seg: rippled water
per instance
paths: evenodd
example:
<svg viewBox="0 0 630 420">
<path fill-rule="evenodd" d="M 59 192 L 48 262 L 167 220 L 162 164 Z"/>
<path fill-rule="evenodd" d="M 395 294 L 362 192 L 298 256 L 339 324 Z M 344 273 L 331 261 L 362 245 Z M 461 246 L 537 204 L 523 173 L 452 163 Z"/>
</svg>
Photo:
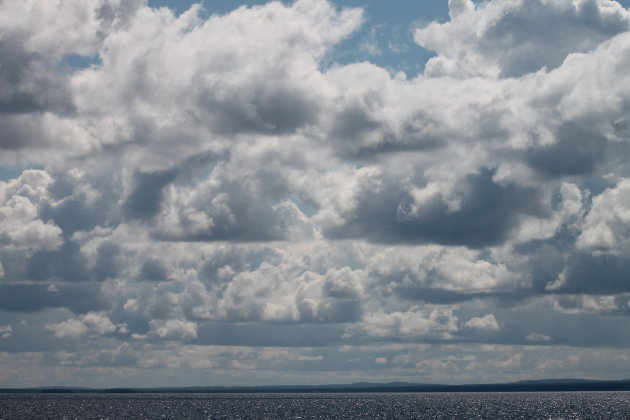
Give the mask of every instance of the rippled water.
<svg viewBox="0 0 630 420">
<path fill-rule="evenodd" d="M 630 392 L 559 392 L 555 393 L 402 393 L 320 394 L 59 394 L 10 394 L 0 395 L 0 419 L 314 419 L 318 418 L 337 419 L 449 419 L 453 418 L 480 419 L 630 419 Z"/>
</svg>

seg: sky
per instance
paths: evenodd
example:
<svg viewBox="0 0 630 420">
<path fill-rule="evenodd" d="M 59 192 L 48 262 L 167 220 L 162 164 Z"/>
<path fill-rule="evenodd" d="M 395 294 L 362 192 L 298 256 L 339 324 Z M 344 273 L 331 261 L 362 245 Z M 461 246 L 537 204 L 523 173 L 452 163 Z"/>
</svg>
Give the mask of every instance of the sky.
<svg viewBox="0 0 630 420">
<path fill-rule="evenodd" d="M 0 387 L 63 385 L 92 387 L 311 384 L 362 382 L 483 383 L 545 378 L 630 379 L 630 70 L 630 4 L 611 0 L 363 1 L 302 0 L 281 2 L 223 0 L 200 2 L 159 0 L 5 0 L 0 2 Z"/>
</svg>

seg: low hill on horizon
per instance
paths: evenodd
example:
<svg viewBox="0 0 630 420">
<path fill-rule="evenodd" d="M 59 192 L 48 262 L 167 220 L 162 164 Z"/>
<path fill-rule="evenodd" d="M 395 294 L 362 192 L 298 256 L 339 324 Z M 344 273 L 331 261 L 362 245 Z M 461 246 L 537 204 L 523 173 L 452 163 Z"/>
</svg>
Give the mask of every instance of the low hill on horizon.
<svg viewBox="0 0 630 420">
<path fill-rule="evenodd" d="M 563 378 L 557 379 L 524 380 L 515 382 L 484 384 L 463 384 L 457 385 L 401 382 L 376 383 L 366 382 L 359 382 L 348 384 L 307 385 L 234 386 L 203 386 L 181 387 L 158 387 L 152 388 L 138 387 L 95 388 L 83 387 L 51 386 L 23 388 L 0 388 L 0 393 L 140 393 L 293 393 L 387 392 L 528 392 L 545 391 L 549 392 L 558 391 L 630 391 L 630 379 L 618 380 L 602 380 Z"/>
</svg>

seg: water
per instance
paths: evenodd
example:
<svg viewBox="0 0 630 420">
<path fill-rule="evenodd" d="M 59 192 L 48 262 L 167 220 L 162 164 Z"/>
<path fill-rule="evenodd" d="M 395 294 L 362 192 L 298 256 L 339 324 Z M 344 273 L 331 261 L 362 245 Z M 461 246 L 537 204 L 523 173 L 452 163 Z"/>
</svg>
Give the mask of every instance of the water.
<svg viewBox="0 0 630 420">
<path fill-rule="evenodd" d="M 630 419 L 630 392 L 559 392 L 555 393 L 372 393 L 350 394 L 55 394 L 0 394 L 0 419 L 225 419 L 454 419 L 552 419 L 556 420 L 593 419 Z"/>
</svg>

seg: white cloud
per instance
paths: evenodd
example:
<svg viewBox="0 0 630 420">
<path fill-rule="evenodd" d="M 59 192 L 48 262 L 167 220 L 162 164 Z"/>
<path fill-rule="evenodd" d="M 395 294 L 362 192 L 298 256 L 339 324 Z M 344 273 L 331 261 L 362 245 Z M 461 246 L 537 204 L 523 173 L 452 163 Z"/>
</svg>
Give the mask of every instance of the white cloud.
<svg viewBox="0 0 630 420">
<path fill-rule="evenodd" d="M 0 338 L 5 339 L 11 337 L 13 330 L 11 325 L 0 325 Z"/>
<path fill-rule="evenodd" d="M 69 319 L 56 324 L 47 324 L 46 328 L 53 332 L 54 336 L 61 338 L 78 337 L 88 334 L 97 336 L 109 334 L 115 332 L 117 328 L 106 315 L 99 313 L 91 312 L 82 316 L 78 319 L 74 318 Z"/>
<path fill-rule="evenodd" d="M 88 123 L 97 131 L 103 122 L 124 128 L 119 132 L 105 131 L 102 142 L 129 141 L 128 135 L 138 134 L 125 129 L 157 115 L 169 115 L 156 127 L 150 127 L 154 144 L 169 142 L 174 134 L 182 141 L 177 149 L 170 148 L 168 157 L 186 150 L 192 140 L 198 148 L 198 142 L 211 140 L 204 131 L 230 136 L 242 133 L 288 133 L 316 120 L 321 80 L 316 61 L 335 43 L 349 34 L 361 21 L 361 11 L 348 9 L 338 13 L 325 1 L 301 0 L 288 7 L 276 2 L 253 8 L 240 8 L 225 16 L 215 16 L 205 21 L 200 21 L 194 8 L 176 18 L 166 9 L 155 10 L 143 8 L 130 23 L 127 30 L 114 33 L 105 40 L 101 52 L 103 66 L 79 73 L 72 82 L 78 106 L 93 115 L 104 115 L 110 120 L 89 119 Z M 133 114 L 121 111 L 129 108 L 126 102 L 130 90 L 135 92 L 135 101 L 143 106 L 133 108 Z M 111 113 L 117 107 L 121 112 Z"/>
<path fill-rule="evenodd" d="M 464 328 L 476 329 L 490 331 L 497 331 L 501 329 L 494 315 L 492 314 L 488 314 L 482 317 L 474 317 L 464 323 Z"/>
<path fill-rule="evenodd" d="M 551 341 L 551 337 L 548 335 L 537 333 L 531 333 L 526 336 L 527 341 L 534 342 L 547 342 Z"/>
<path fill-rule="evenodd" d="M 533 217 L 528 218 L 523 221 L 515 238 L 515 242 L 525 242 L 538 239 L 548 239 L 552 238 L 562 229 L 568 229 L 571 231 L 578 231 L 581 227 L 582 220 L 586 209 L 586 203 L 588 192 L 582 192 L 578 186 L 574 184 L 563 182 L 560 187 L 560 195 L 561 201 L 558 209 L 554 211 L 551 217 L 544 219 Z"/>
<path fill-rule="evenodd" d="M 116 327 L 111 321 L 108 317 L 102 314 L 93 313 L 89 313 L 82 317 L 82 320 L 87 327 L 88 327 L 90 331 L 96 334 L 101 335 L 107 334 L 116 331 Z"/>
<path fill-rule="evenodd" d="M 29 170 L 24 172 L 19 178 L 5 182 L 0 182 L 0 242 L 6 247 L 30 250 L 53 250 L 58 248 L 62 242 L 61 236 L 62 232 L 60 228 L 50 221 L 45 221 L 41 219 L 42 206 L 50 200 L 47 189 L 52 182 L 51 177 L 44 171 Z"/>
<path fill-rule="evenodd" d="M 375 276 L 388 279 L 400 279 L 398 287 L 409 292 L 426 288 L 434 288 L 463 293 L 477 293 L 491 290 L 510 289 L 527 286 L 527 282 L 517 273 L 510 272 L 507 266 L 500 262 L 489 261 L 480 257 L 478 252 L 464 248 L 432 246 L 419 246 L 400 249 L 392 248 L 377 252 L 370 258 L 369 266 Z"/>
<path fill-rule="evenodd" d="M 518 353 L 505 360 L 498 360 L 490 363 L 498 368 L 505 369 L 513 369 L 521 367 L 523 362 L 523 355 L 520 353 Z"/>
<path fill-rule="evenodd" d="M 52 331 L 55 336 L 60 338 L 73 337 L 78 337 L 83 335 L 88 332 L 88 327 L 81 320 L 73 318 L 56 324 L 47 324 L 46 327 L 48 330 Z"/>
<path fill-rule="evenodd" d="M 402 337 L 406 338 L 431 337 L 436 337 L 444 339 L 452 338 L 452 333 L 458 332 L 457 319 L 452 310 L 448 309 L 431 309 L 421 310 L 417 306 L 405 312 L 394 312 L 390 313 L 376 312 L 365 315 L 361 327 L 368 335 L 376 337 Z"/>
<path fill-rule="evenodd" d="M 617 34 L 630 29 L 630 13 L 616 2 L 593 0 L 522 0 L 490 1 L 475 5 L 470 1 L 448 1 L 452 20 L 444 23 L 433 22 L 424 28 L 415 31 L 415 40 L 422 46 L 437 52 L 438 56 L 430 60 L 426 67 L 426 74 L 433 76 L 473 77 L 478 75 L 497 77 L 517 77 L 544 68 L 551 69 L 560 66 L 570 53 L 587 53 L 599 44 Z"/>
<path fill-rule="evenodd" d="M 197 324 L 193 322 L 173 319 L 164 321 L 158 320 L 152 320 L 149 322 L 150 328 L 150 336 L 158 337 L 162 339 L 171 340 L 183 340 L 195 338 L 197 337 Z"/>
<path fill-rule="evenodd" d="M 630 232 L 630 208 L 628 204 L 630 199 L 630 179 L 620 179 L 615 187 L 606 190 L 594 198 L 591 209 L 585 219 L 582 231 L 577 240 L 577 247 L 588 250 L 599 250 L 614 253 L 620 252 L 627 253 L 629 244 L 627 239 Z"/>
<path fill-rule="evenodd" d="M 99 49 L 99 35 L 103 34 L 124 24 L 144 1 L 136 0 L 123 2 L 119 0 L 91 0 L 79 2 L 65 0 L 55 3 L 42 4 L 36 1 L 26 1 L 11 1 L 3 2 L 0 6 L 0 14 L 3 28 L 10 33 L 20 33 L 25 37 L 24 46 L 27 51 L 42 53 L 56 57 L 71 53 L 86 55 L 94 54 Z"/>
<path fill-rule="evenodd" d="M 323 356 L 322 355 L 312 356 L 304 355 L 300 355 L 302 356 L 298 356 L 297 360 L 302 361 L 321 361 L 323 360 Z"/>
<path fill-rule="evenodd" d="M 604 314 L 619 311 L 623 306 L 619 300 L 613 295 L 604 296 L 590 295 L 566 295 L 556 297 L 553 302 L 553 306 L 554 310 L 564 313 L 575 314 L 587 313 L 596 314 Z"/>
</svg>

